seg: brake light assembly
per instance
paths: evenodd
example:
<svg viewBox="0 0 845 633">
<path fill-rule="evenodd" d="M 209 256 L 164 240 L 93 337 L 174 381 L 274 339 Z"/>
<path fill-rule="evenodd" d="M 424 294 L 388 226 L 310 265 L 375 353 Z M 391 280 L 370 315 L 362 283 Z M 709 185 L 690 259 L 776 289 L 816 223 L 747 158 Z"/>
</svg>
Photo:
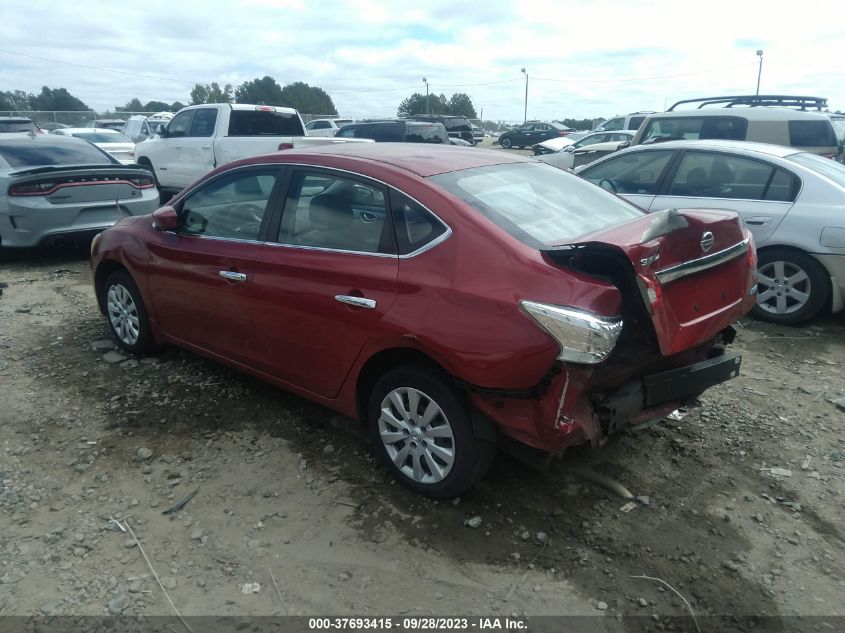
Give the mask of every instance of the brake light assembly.
<svg viewBox="0 0 845 633">
<path fill-rule="evenodd" d="M 612 317 L 603 316 L 569 306 L 559 306 L 524 300 L 519 303 L 523 311 L 528 315 L 560 345 L 560 352 L 558 359 L 566 362 L 584 364 L 595 364 L 603 361 L 612 353 L 623 327 L 623 320 L 620 316 Z"/>
<path fill-rule="evenodd" d="M 60 189 L 70 187 L 122 184 L 138 189 L 148 189 L 156 186 L 151 176 L 117 176 L 111 177 L 91 176 L 62 179 L 53 179 L 15 184 L 9 187 L 8 195 L 17 197 L 26 196 L 43 196 L 50 195 Z"/>
</svg>

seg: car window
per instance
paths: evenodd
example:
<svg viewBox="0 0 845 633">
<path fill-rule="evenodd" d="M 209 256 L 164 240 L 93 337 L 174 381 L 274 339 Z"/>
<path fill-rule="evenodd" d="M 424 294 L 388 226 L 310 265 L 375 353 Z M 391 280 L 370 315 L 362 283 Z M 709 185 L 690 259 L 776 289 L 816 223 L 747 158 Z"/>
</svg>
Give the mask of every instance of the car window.
<svg viewBox="0 0 845 633">
<path fill-rule="evenodd" d="M 116 164 L 116 161 L 95 146 L 79 141 L 75 142 L 71 141 L 64 143 L 41 143 L 29 139 L 13 140 L 0 140 L 0 155 L 10 167 L 26 167 L 60 165 L 87 165 Z"/>
<path fill-rule="evenodd" d="M 620 130 L 624 128 L 624 118 L 612 118 L 601 125 L 604 131 L 609 131 Z"/>
<path fill-rule="evenodd" d="M 673 154 L 672 150 L 655 150 L 624 153 L 590 167 L 579 173 L 580 176 L 593 183 L 620 194 L 643 194 L 654 195 L 657 191 L 657 185 L 661 176 Z"/>
<path fill-rule="evenodd" d="M 537 248 L 570 241 L 583 235 L 641 216 L 643 212 L 621 199 L 597 188 L 573 175 L 544 163 L 514 163 L 458 170 L 430 177 L 432 181 L 443 187 L 525 244 Z"/>
<path fill-rule="evenodd" d="M 305 127 L 306 130 L 311 130 L 316 129 L 318 122 L 313 121 L 306 124 Z"/>
<path fill-rule="evenodd" d="M 278 243 L 301 246 L 367 253 L 394 253 L 393 241 L 389 226 L 386 201 L 383 189 L 343 177 L 319 173 L 297 172 L 292 179 L 278 236 Z"/>
<path fill-rule="evenodd" d="M 805 152 L 800 152 L 786 157 L 786 159 L 800 165 L 812 170 L 833 181 L 841 187 L 845 188 L 845 166 L 835 161 Z"/>
<path fill-rule="evenodd" d="M 0 133 L 36 132 L 38 129 L 36 125 L 31 121 L 0 121 Z"/>
<path fill-rule="evenodd" d="M 406 130 L 406 141 L 420 143 L 448 143 L 448 136 L 444 127 L 440 124 L 418 125 L 408 124 Z"/>
<path fill-rule="evenodd" d="M 791 176 L 784 171 L 779 178 L 775 167 L 765 162 L 722 153 L 700 152 L 686 152 L 679 164 L 668 190 L 668 195 L 756 200 L 788 200 L 791 193 Z"/>
<path fill-rule="evenodd" d="M 586 137 L 575 143 L 575 147 L 581 147 L 606 141 L 607 135 L 603 134 L 594 134 Z"/>
<path fill-rule="evenodd" d="M 298 114 L 278 111 L 271 107 L 266 109 L 256 110 L 232 110 L 230 114 L 228 136 L 304 136 L 304 128 Z"/>
<path fill-rule="evenodd" d="M 346 138 L 354 138 L 356 135 L 356 131 L 358 130 L 358 126 L 345 126 L 337 132 L 336 136 Z"/>
<path fill-rule="evenodd" d="M 190 136 L 195 137 L 209 137 L 213 135 L 217 117 L 217 110 L 212 108 L 204 108 L 196 110 L 191 129 Z"/>
<path fill-rule="evenodd" d="M 405 195 L 395 190 L 391 190 L 389 196 L 395 230 L 397 249 L 399 253 L 403 255 L 416 251 L 442 235 L 447 231 L 447 227 L 434 216 L 420 205 Z"/>
<path fill-rule="evenodd" d="M 171 121 L 167 127 L 168 136 L 175 137 L 183 137 L 188 135 L 194 115 L 194 110 L 178 113 Z"/>
<path fill-rule="evenodd" d="M 638 116 L 634 117 L 631 117 L 628 124 L 627 129 L 635 130 L 638 129 L 646 117 L 644 116 Z"/>
<path fill-rule="evenodd" d="M 180 232 L 184 234 L 223 238 L 247 240 L 258 240 L 267 205 L 276 182 L 278 172 L 278 168 L 264 168 L 240 171 L 217 178 L 203 185 L 189 196 L 181 206 L 180 217 Z"/>
<path fill-rule="evenodd" d="M 790 145 L 794 147 L 836 147 L 839 143 L 830 120 L 808 121 L 810 120 L 792 120 L 788 122 Z"/>
</svg>

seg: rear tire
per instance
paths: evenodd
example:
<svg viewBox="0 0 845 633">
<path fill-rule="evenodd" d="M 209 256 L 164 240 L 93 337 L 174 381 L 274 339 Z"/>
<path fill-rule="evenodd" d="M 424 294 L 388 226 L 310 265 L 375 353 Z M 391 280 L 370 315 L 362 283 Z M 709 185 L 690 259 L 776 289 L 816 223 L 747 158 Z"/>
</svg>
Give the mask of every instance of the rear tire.
<svg viewBox="0 0 845 633">
<path fill-rule="evenodd" d="M 773 248 L 760 251 L 758 258 L 758 283 L 757 302 L 752 311 L 753 315 L 762 320 L 783 325 L 795 325 L 808 320 L 817 315 L 827 302 L 830 294 L 830 276 L 816 259 L 805 253 L 788 249 Z"/>
<path fill-rule="evenodd" d="M 447 376 L 431 368 L 418 365 L 405 365 L 389 370 L 376 383 L 370 395 L 368 416 L 374 452 L 402 485 L 417 493 L 434 498 L 450 498 L 460 495 L 473 486 L 487 471 L 495 454 L 495 444 L 477 437 L 473 429 L 469 408 L 462 393 L 453 386 Z"/>
</svg>

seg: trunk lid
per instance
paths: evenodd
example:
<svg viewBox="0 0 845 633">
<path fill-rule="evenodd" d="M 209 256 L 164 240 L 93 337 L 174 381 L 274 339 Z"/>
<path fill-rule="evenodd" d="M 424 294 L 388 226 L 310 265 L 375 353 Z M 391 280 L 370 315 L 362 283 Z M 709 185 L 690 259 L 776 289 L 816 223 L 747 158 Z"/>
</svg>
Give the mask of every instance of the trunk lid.
<svg viewBox="0 0 845 633">
<path fill-rule="evenodd" d="M 65 166 L 43 167 L 17 171 L 9 174 L 10 185 L 8 191 L 10 199 L 21 197 L 39 196 L 51 204 L 58 205 L 88 203 L 93 202 L 112 202 L 140 198 L 143 189 L 153 189 L 155 185 L 152 175 L 140 166 L 128 165 L 91 165 L 87 166 Z"/>
<path fill-rule="evenodd" d="M 626 302 L 640 302 L 651 320 L 661 353 L 667 357 L 708 340 L 749 311 L 754 306 L 756 287 L 756 258 L 750 233 L 743 230 L 735 213 L 724 211 L 666 209 L 581 237 L 577 243 L 550 247 L 545 252 L 552 260 L 591 273 L 609 277 L 622 288 Z M 615 269 L 595 262 L 614 260 L 617 264 Z"/>
</svg>

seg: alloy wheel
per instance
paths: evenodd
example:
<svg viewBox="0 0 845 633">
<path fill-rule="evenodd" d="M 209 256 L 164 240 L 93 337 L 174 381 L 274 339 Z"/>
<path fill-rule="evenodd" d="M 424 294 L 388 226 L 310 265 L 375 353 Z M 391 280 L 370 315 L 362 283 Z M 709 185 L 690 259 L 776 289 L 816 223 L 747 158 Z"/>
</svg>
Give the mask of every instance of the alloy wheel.
<svg viewBox="0 0 845 633">
<path fill-rule="evenodd" d="M 115 333 L 123 344 L 131 346 L 137 344 L 140 334 L 140 321 L 138 309 L 128 289 L 120 284 L 114 284 L 109 287 L 107 295 L 107 309 L 110 322 Z"/>
<path fill-rule="evenodd" d="M 777 260 L 761 265 L 758 271 L 758 291 L 757 302 L 759 307 L 766 312 L 780 315 L 793 313 L 799 311 L 810 301 L 812 290 L 812 284 L 809 276 L 804 269 L 792 262 Z"/>
<path fill-rule="evenodd" d="M 402 473 L 415 482 L 423 484 L 435 484 L 446 478 L 452 469 L 455 458 L 455 442 L 453 430 L 441 407 L 431 398 L 421 391 L 408 387 L 399 387 L 389 391 L 382 401 L 378 423 L 378 432 L 389 458 Z"/>
</svg>

